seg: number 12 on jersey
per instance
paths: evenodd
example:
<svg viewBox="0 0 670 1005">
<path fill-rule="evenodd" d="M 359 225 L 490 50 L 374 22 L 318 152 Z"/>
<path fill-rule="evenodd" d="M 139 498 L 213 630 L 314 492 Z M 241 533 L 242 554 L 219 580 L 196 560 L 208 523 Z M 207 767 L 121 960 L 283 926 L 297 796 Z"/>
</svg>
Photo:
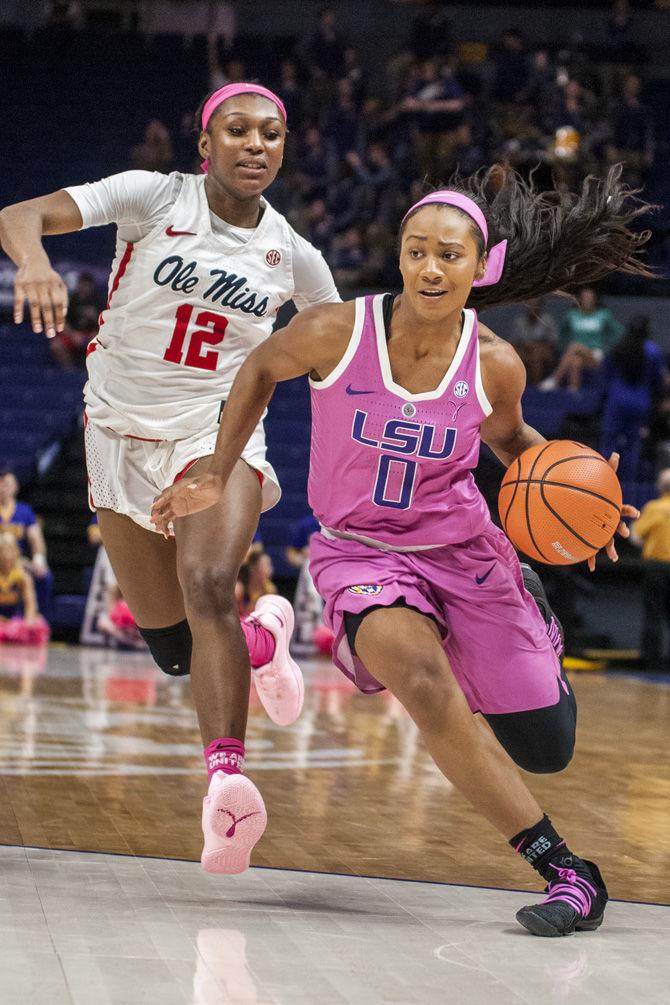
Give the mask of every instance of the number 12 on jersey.
<svg viewBox="0 0 670 1005">
<path fill-rule="evenodd" d="M 183 304 L 176 310 L 176 322 L 170 342 L 163 357 L 167 361 L 209 371 L 216 370 L 219 356 L 217 351 L 203 351 L 203 346 L 217 346 L 223 341 L 228 322 L 226 317 L 207 310 L 198 312 L 193 321 L 195 327 L 189 332 L 192 316 L 195 309 L 193 305 Z M 184 359 L 184 345 L 188 338 L 188 345 Z"/>
</svg>

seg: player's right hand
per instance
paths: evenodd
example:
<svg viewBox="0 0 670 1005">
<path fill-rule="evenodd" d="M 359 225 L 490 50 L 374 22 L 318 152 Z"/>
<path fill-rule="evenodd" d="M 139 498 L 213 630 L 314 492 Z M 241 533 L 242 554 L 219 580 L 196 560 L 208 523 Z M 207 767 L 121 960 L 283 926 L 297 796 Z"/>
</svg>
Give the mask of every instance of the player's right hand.
<svg viewBox="0 0 670 1005">
<path fill-rule="evenodd" d="M 18 269 L 15 281 L 14 323 L 22 323 L 24 316 L 24 303 L 28 301 L 31 326 L 34 332 L 39 334 L 45 329 L 47 337 L 52 338 L 59 332 L 63 331 L 68 302 L 68 293 L 66 285 L 62 278 L 51 266 L 47 259 L 36 262 L 30 261 L 24 263 Z"/>
<path fill-rule="evenodd" d="M 158 531 L 166 537 L 170 536 L 170 525 L 174 519 L 190 515 L 208 508 L 218 502 L 222 495 L 224 487 L 219 477 L 211 474 L 205 474 L 190 478 L 184 478 L 164 490 L 154 501 L 151 512 L 150 519 Z"/>
</svg>

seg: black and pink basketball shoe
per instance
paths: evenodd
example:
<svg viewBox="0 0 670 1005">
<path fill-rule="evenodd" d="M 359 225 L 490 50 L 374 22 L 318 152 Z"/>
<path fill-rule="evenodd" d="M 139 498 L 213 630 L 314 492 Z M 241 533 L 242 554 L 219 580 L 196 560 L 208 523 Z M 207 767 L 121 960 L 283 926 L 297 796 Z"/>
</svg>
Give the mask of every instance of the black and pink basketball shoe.
<svg viewBox="0 0 670 1005">
<path fill-rule="evenodd" d="M 564 635 L 562 627 L 552 610 L 540 577 L 527 563 L 520 563 L 525 587 L 533 598 L 547 626 L 547 633 L 550 641 L 560 660 L 564 653 Z"/>
<path fill-rule="evenodd" d="M 593 863 L 568 853 L 551 861 L 545 876 L 552 875 L 546 890 L 550 895 L 542 903 L 521 908 L 515 915 L 520 924 L 534 935 L 545 937 L 569 936 L 576 931 L 593 931 L 602 925 L 608 893 L 598 867 Z"/>
</svg>

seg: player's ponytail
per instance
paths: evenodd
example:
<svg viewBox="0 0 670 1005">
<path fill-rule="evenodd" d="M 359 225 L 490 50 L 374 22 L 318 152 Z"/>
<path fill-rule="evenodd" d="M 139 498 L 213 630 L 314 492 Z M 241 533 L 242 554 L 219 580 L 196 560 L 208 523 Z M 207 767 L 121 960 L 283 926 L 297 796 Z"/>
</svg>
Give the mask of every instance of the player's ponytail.
<svg viewBox="0 0 670 1005">
<path fill-rule="evenodd" d="M 568 291 L 597 281 L 616 271 L 649 278 L 656 278 L 639 253 L 650 237 L 650 231 L 634 229 L 636 220 L 655 208 L 637 197 L 639 190 L 633 190 L 621 181 L 622 165 L 615 165 L 604 178 L 586 177 L 579 193 L 538 190 L 513 170 L 495 166 L 466 179 L 459 177 L 451 180 L 447 188 L 464 193 L 474 200 L 484 213 L 489 227 L 489 246 L 507 239 L 506 260 L 500 280 L 496 284 L 472 288 L 467 305 L 479 309 L 508 303 L 521 302 L 559 290 Z"/>
</svg>

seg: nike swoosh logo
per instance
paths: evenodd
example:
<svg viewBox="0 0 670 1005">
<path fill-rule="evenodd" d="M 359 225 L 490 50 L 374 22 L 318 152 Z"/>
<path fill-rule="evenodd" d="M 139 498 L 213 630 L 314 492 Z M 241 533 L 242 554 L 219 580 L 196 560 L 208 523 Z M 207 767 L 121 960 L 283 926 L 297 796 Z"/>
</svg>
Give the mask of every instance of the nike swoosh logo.
<svg viewBox="0 0 670 1005">
<path fill-rule="evenodd" d="M 357 390 L 352 388 L 350 383 L 346 388 L 346 393 L 349 395 L 362 395 L 371 394 L 375 392 L 368 390 Z"/>
<path fill-rule="evenodd" d="M 173 237 L 182 236 L 197 236 L 196 232 L 178 231 L 173 229 L 171 225 L 166 228 L 165 232 L 167 236 Z"/>
<path fill-rule="evenodd" d="M 495 567 L 493 564 L 488 571 L 482 576 L 475 575 L 475 580 L 478 585 L 482 585 L 486 580 L 489 576 Z"/>
</svg>

